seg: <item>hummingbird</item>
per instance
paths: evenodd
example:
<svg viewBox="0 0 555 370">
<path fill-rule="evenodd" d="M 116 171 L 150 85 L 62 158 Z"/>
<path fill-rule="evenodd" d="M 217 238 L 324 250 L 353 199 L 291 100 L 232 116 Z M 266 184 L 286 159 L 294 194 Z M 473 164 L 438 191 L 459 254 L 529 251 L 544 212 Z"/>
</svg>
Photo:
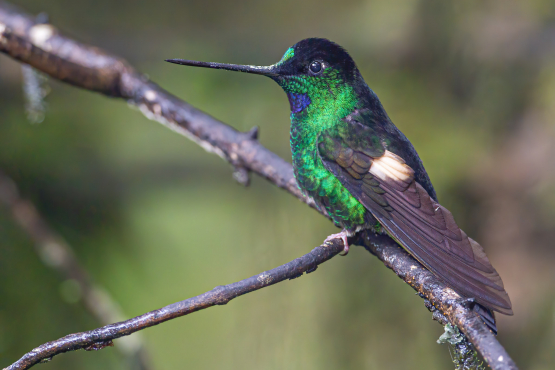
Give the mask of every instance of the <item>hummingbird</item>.
<svg viewBox="0 0 555 370">
<path fill-rule="evenodd" d="M 325 212 L 342 231 L 327 237 L 326 241 L 341 237 L 344 244 L 344 255 L 350 250 L 347 238 L 363 230 L 387 234 L 417 260 L 465 299 L 473 303 L 474 308 L 492 331 L 497 332 L 493 310 L 506 315 L 513 315 L 511 302 L 499 275 L 488 259 L 481 245 L 466 235 L 457 225 L 451 213 L 439 204 L 436 193 L 420 158 L 410 141 L 392 122 L 377 96 L 364 80 L 354 61 L 344 48 L 324 38 L 308 38 L 297 43 L 287 50 L 279 62 L 269 66 L 240 65 L 176 59 L 165 60 L 175 64 L 243 72 L 267 76 L 277 82 L 287 95 L 291 109 L 290 144 L 295 178 L 302 192 L 313 200 L 319 209 Z"/>
</svg>

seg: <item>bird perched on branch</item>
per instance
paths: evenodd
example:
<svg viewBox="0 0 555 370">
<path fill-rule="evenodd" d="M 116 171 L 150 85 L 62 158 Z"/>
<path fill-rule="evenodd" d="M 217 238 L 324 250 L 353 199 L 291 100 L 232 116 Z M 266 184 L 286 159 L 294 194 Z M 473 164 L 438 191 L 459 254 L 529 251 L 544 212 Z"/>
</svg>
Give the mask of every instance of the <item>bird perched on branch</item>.
<svg viewBox="0 0 555 370">
<path fill-rule="evenodd" d="M 510 300 L 500 277 L 487 258 L 482 247 L 457 226 L 451 213 L 439 204 L 432 184 L 414 147 L 401 131 L 393 124 L 376 95 L 365 82 L 352 58 L 342 47 L 326 39 L 310 38 L 301 41 L 289 48 L 278 63 L 266 67 L 203 62 L 178 59 L 171 59 L 166 61 L 177 64 L 244 72 L 268 76 L 279 84 L 287 94 L 291 110 L 290 142 L 296 180 L 302 191 L 313 200 L 320 209 L 325 209 L 335 224 L 343 229 L 340 233 L 329 236 L 326 240 L 341 238 L 345 244 L 344 255 L 349 249 L 347 238 L 364 229 L 387 233 L 428 269 L 444 281 L 462 296 L 476 301 L 475 308 L 489 327 L 496 331 L 493 310 L 508 315 L 513 314 Z"/>
</svg>

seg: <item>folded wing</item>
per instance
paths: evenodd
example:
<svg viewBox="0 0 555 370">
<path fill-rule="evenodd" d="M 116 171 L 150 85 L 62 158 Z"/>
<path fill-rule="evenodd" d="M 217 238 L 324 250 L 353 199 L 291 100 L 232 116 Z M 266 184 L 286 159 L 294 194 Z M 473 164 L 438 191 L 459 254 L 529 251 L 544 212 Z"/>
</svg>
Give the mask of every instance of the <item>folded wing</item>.
<svg viewBox="0 0 555 370">
<path fill-rule="evenodd" d="M 470 238 L 457 226 L 451 213 L 431 198 L 426 191 L 414 178 L 414 172 L 400 156 L 382 148 L 369 148 L 363 145 L 363 140 L 358 140 L 356 144 L 322 133 L 319 139 L 319 152 L 322 162 L 341 182 L 376 218 L 390 235 L 423 265 L 442 279 L 455 290 L 464 297 L 475 298 L 478 303 L 504 314 L 512 315 L 511 302 L 504 288 L 502 280 L 487 258 L 483 249 L 479 244 Z"/>
</svg>

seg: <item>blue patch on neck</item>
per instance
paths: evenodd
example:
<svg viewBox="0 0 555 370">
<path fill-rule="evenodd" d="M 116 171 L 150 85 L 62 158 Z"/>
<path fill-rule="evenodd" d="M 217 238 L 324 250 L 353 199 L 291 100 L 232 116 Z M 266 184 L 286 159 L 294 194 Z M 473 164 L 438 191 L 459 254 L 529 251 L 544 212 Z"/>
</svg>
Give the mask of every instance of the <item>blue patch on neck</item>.
<svg viewBox="0 0 555 370">
<path fill-rule="evenodd" d="M 311 100 L 307 94 L 303 94 L 287 93 L 288 98 L 290 103 L 290 108 L 292 113 L 298 113 L 302 111 L 304 109 L 311 104 Z"/>
</svg>

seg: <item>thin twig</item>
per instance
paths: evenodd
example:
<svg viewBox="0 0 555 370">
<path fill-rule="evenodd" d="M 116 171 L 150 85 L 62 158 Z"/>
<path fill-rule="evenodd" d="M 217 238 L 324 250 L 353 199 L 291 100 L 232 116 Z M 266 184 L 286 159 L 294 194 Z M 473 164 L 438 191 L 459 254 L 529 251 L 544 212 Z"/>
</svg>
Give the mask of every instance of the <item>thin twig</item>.
<svg viewBox="0 0 555 370">
<path fill-rule="evenodd" d="M 20 370 L 27 369 L 40 362 L 48 361 L 57 354 L 80 349 L 95 350 L 114 345 L 111 340 L 129 335 L 145 328 L 157 325 L 166 321 L 217 305 L 224 305 L 233 299 L 244 294 L 272 285 L 285 280 L 297 278 L 306 272 L 313 272 L 318 265 L 328 260 L 343 250 L 343 241 L 335 240 L 315 248 L 309 253 L 286 264 L 235 283 L 223 286 L 219 286 L 198 296 L 181 301 L 122 322 L 109 325 L 86 332 L 71 334 L 57 340 L 46 343 L 36 348 L 8 367 L 3 370 Z"/>
<path fill-rule="evenodd" d="M 20 193 L 14 181 L 0 170 L 0 202 L 11 214 L 16 222 L 34 242 L 35 251 L 46 265 L 56 271 L 66 281 L 70 281 L 77 286 L 79 298 L 87 310 L 101 325 L 105 325 L 124 320 L 125 317 L 120 307 L 107 291 L 95 284 L 88 273 L 78 261 L 72 249 L 61 236 L 56 233 L 46 222 L 32 202 L 26 199 L 21 198 Z M 145 370 L 149 368 L 146 351 L 140 336 L 134 336 L 125 339 L 118 348 L 123 354 L 129 358 L 136 368 Z"/>
<path fill-rule="evenodd" d="M 240 132 L 193 107 L 164 90 L 133 69 L 127 62 L 93 47 L 81 44 L 62 35 L 51 25 L 35 25 L 33 18 L 0 1 L 0 51 L 53 77 L 79 87 L 127 100 L 131 104 L 137 106 L 146 116 L 191 139 L 208 151 L 218 155 L 230 163 L 245 184 L 249 171 L 254 172 L 313 207 L 313 202 L 303 196 L 297 187 L 291 165 L 261 145 L 256 139 L 256 130 L 245 133 Z M 398 275 L 422 295 L 453 324 L 459 327 L 493 369 L 517 369 L 516 365 L 476 313 L 461 303 L 460 296 L 423 267 L 388 237 L 363 232 L 358 241 L 364 245 Z M 317 210 L 326 216 L 323 210 Z"/>
</svg>

